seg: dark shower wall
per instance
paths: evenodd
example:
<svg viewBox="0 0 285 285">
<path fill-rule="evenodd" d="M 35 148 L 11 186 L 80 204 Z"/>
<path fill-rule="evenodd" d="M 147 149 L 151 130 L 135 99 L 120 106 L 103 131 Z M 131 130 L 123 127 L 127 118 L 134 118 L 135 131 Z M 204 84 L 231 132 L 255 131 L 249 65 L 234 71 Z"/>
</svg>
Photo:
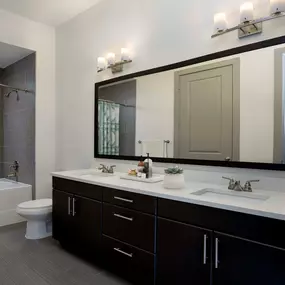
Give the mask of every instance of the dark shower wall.
<svg viewBox="0 0 285 285">
<path fill-rule="evenodd" d="M 1 162 L 2 168 L 1 177 L 6 177 L 9 172 L 9 165 L 15 160 L 19 161 L 20 166 L 19 175 L 19 181 L 25 183 L 32 185 L 34 192 L 35 180 L 35 94 L 26 93 L 21 91 L 19 93 L 20 101 L 17 101 L 16 93 L 11 93 L 9 98 L 6 98 L 2 95 L 0 101 L 0 108 L 2 115 L 0 121 L 2 127 L 0 132 L 2 137 L 1 146 Z M 0 82 L 7 85 L 24 89 L 35 90 L 35 54 L 31 54 L 25 58 L 7 67 L 3 71 Z M 4 94 L 11 90 L 2 87 L 2 94 Z"/>
</svg>

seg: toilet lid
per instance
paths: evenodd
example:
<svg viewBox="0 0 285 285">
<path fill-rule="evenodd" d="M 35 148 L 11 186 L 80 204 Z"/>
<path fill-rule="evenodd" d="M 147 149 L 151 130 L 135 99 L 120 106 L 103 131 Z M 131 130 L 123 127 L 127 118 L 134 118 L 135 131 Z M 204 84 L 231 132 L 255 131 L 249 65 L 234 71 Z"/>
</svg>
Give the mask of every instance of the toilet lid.
<svg viewBox="0 0 285 285">
<path fill-rule="evenodd" d="M 27 209 L 37 209 L 42 208 L 40 209 L 52 207 L 52 199 L 38 199 L 40 200 L 36 200 L 24 202 L 18 205 L 18 208 Z"/>
</svg>

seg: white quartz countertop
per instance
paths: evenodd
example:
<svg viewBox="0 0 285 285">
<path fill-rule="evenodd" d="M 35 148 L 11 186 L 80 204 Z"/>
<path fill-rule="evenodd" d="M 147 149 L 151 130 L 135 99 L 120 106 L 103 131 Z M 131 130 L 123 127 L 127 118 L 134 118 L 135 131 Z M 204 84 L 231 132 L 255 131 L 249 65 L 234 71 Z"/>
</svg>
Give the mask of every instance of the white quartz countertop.
<svg viewBox="0 0 285 285">
<path fill-rule="evenodd" d="M 113 188 L 130 192 L 136 193 L 178 201 L 217 208 L 250 214 L 272 218 L 281 220 L 285 220 L 285 193 L 279 192 L 260 190 L 254 188 L 253 193 L 256 195 L 270 196 L 266 201 L 251 199 L 238 199 L 240 197 L 219 195 L 202 196 L 194 195 L 192 193 L 206 188 L 217 189 L 228 191 L 227 186 L 218 184 L 204 183 L 196 181 L 191 182 L 187 181 L 184 189 L 176 190 L 168 190 L 163 187 L 163 182 L 153 183 L 147 183 L 128 180 L 124 180 L 120 178 L 121 173 L 115 173 L 115 175 L 109 176 L 92 175 L 92 170 L 77 170 L 73 171 L 53 172 L 52 176 L 101 186 Z"/>
</svg>

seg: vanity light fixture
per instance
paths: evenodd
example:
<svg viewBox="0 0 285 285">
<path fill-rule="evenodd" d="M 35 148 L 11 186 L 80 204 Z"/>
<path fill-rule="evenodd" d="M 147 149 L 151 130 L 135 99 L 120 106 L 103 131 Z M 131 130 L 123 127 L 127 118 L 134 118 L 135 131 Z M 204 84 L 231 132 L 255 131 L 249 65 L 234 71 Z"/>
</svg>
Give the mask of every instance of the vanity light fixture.
<svg viewBox="0 0 285 285">
<path fill-rule="evenodd" d="M 285 16 L 285 0 L 270 0 L 270 15 L 268 16 L 257 19 L 254 19 L 254 8 L 252 2 L 246 2 L 240 6 L 240 24 L 230 28 L 225 28 L 227 24 L 224 24 L 226 17 L 223 13 L 219 13 L 214 15 L 214 24 L 215 32 L 212 36 L 212 38 L 219 36 L 232 31 L 237 30 L 238 32 L 238 38 L 242 38 L 256 34 L 262 33 L 262 23 L 273 19 Z"/>
<path fill-rule="evenodd" d="M 215 32 L 219 32 L 218 33 L 222 32 L 227 29 L 227 24 L 226 17 L 225 13 L 218 13 L 214 15 L 214 28 Z"/>
<path fill-rule="evenodd" d="M 113 53 L 109 53 L 107 56 L 107 61 L 109 66 L 115 64 L 115 54 Z"/>
<path fill-rule="evenodd" d="M 104 57 L 98 57 L 97 62 L 97 71 L 99 72 L 104 70 L 105 68 L 106 70 L 106 61 Z"/>
<path fill-rule="evenodd" d="M 132 59 L 131 61 L 129 50 L 125 48 L 122 48 L 121 51 L 121 60 L 116 62 L 115 57 L 116 59 L 116 55 L 113 53 L 108 53 L 107 58 L 107 66 L 106 63 L 106 59 L 103 57 L 99 57 L 97 63 L 97 71 L 100 72 L 107 69 L 111 69 L 113 74 L 114 73 L 115 73 L 123 71 L 123 66 L 128 63 L 132 62 Z"/>
<path fill-rule="evenodd" d="M 283 12 L 285 12 L 285 0 L 270 0 L 270 11 L 272 15 L 278 15 Z"/>
<path fill-rule="evenodd" d="M 253 6 L 252 2 L 246 2 L 240 6 L 240 22 L 243 23 L 248 23 L 253 20 Z"/>
</svg>

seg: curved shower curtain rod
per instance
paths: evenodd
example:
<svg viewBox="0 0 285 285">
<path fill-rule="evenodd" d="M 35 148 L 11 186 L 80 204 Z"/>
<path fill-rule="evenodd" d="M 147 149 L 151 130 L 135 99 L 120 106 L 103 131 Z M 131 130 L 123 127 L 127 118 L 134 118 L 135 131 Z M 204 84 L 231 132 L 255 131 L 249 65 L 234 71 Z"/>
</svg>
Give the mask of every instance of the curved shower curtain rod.
<svg viewBox="0 0 285 285">
<path fill-rule="evenodd" d="M 26 93 L 30 93 L 34 94 L 36 92 L 26 89 L 16 88 L 8 85 L 2 84 L 0 84 L 0 87 L 3 87 L 13 89 L 15 91 L 22 91 Z"/>
</svg>

